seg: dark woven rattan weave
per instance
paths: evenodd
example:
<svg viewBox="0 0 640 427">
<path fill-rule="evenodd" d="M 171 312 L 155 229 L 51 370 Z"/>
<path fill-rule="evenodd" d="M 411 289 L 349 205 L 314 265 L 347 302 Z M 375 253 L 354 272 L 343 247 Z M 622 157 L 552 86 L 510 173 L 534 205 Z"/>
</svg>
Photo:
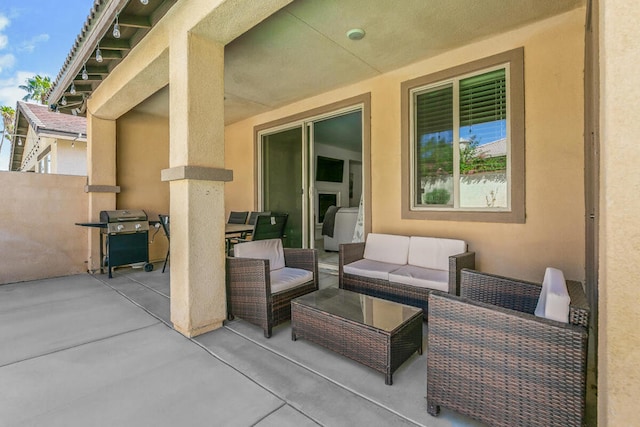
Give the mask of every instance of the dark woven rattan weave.
<svg viewBox="0 0 640 427">
<path fill-rule="evenodd" d="M 284 248 L 285 266 L 303 269 L 313 272 L 313 280 L 291 289 L 271 294 L 269 260 L 227 257 L 226 280 L 227 288 L 228 316 L 230 320 L 237 316 L 264 329 L 264 334 L 267 338 L 271 336 L 273 327 L 286 321 L 291 318 L 291 299 L 314 291 L 318 289 L 317 251 L 312 249 L 302 249 Z"/>
<path fill-rule="evenodd" d="M 422 354 L 422 313 L 416 309 L 407 320 L 398 324 L 396 328 L 390 332 L 319 309 L 306 304 L 303 298 L 292 301 L 292 339 L 304 338 L 385 374 L 385 384 L 392 385 L 392 375 L 395 370 L 414 353 Z M 339 289 L 328 289 L 320 292 L 349 292 Z M 344 303 L 337 299 L 335 304 Z"/>
<path fill-rule="evenodd" d="M 429 321 L 427 375 L 427 410 L 432 415 L 438 415 L 441 405 L 494 426 L 530 426 L 551 427 L 581 426 L 585 407 L 587 347 L 587 330 L 589 311 L 582 286 L 577 282 L 567 282 L 571 298 L 570 323 L 566 324 L 533 316 L 541 285 L 468 270 L 462 270 L 461 297 L 434 293 L 429 296 Z"/>
<path fill-rule="evenodd" d="M 371 278 L 344 273 L 343 266 L 363 258 L 365 246 L 365 242 L 341 244 L 339 254 L 339 287 L 344 289 L 388 300 L 421 308 L 426 319 L 428 310 L 428 297 L 432 289 L 391 282 L 387 280 Z M 463 268 L 475 268 L 475 252 L 467 252 L 449 257 L 449 286 L 448 293 L 455 295 L 459 294 L 460 272 Z"/>
</svg>

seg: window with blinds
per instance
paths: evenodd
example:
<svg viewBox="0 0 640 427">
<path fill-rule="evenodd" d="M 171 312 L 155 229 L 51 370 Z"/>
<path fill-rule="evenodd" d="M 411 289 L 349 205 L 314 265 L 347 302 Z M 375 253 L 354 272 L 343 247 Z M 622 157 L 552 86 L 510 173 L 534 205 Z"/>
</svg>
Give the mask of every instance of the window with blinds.
<svg viewBox="0 0 640 427">
<path fill-rule="evenodd" d="M 509 208 L 508 145 L 507 129 L 508 111 L 508 93 L 507 88 L 508 64 L 499 67 L 413 89 L 413 173 L 414 177 L 413 206 L 420 209 L 449 209 L 498 210 Z"/>
<path fill-rule="evenodd" d="M 520 47 L 405 81 L 401 83 L 402 151 L 402 218 L 455 221 L 510 222 L 525 223 L 525 138 L 524 83 L 524 48 Z"/>
</svg>

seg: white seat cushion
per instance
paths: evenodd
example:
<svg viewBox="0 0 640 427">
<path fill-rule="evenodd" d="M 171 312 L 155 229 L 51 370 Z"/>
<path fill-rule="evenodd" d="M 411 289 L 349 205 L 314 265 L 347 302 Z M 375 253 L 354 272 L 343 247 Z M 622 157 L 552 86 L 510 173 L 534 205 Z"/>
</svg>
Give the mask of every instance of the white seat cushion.
<svg viewBox="0 0 640 427">
<path fill-rule="evenodd" d="M 272 270 L 270 273 L 271 291 L 272 294 L 296 287 L 312 280 L 313 280 L 313 273 L 310 271 L 302 269 L 287 267 L 276 270 Z"/>
<path fill-rule="evenodd" d="M 536 316 L 558 321 L 568 323 L 570 299 L 562 270 L 550 267 L 546 269 L 541 291 L 535 313 Z"/>
<path fill-rule="evenodd" d="M 466 242 L 461 240 L 427 237 L 422 237 L 412 236 L 410 240 L 408 258 L 408 264 L 431 269 L 449 271 L 449 257 L 453 255 L 457 255 L 467 251 L 467 246 Z"/>
<path fill-rule="evenodd" d="M 403 265 L 407 263 L 410 238 L 407 236 L 371 233 L 367 236 L 363 258 L 373 261 L 377 261 L 386 263 Z"/>
<path fill-rule="evenodd" d="M 241 243 L 236 244 L 233 249 L 234 251 L 234 256 L 238 258 L 246 258 L 265 259 L 269 260 L 269 267 L 271 271 L 278 270 L 285 267 L 285 263 L 284 252 L 282 247 L 282 243 L 280 239 L 269 239 L 265 240 L 261 240 Z"/>
<path fill-rule="evenodd" d="M 389 280 L 389 273 L 401 267 L 401 265 L 369 260 L 370 259 L 362 259 L 346 265 L 343 268 L 344 273 L 378 279 Z"/>
<path fill-rule="evenodd" d="M 413 286 L 438 290 L 448 292 L 449 290 L 448 279 L 449 281 L 449 272 L 444 270 L 429 269 L 410 265 L 407 265 L 389 273 L 389 281 L 392 282 L 405 284 Z"/>
</svg>

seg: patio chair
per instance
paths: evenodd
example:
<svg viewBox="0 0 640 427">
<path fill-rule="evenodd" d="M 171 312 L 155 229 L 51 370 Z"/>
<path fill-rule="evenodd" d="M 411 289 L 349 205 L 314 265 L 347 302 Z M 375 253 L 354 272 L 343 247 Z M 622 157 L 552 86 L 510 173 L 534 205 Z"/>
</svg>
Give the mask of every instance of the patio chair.
<svg viewBox="0 0 640 427">
<path fill-rule="evenodd" d="M 248 224 L 255 225 L 256 223 L 257 217 L 260 215 L 270 215 L 271 213 L 271 211 L 252 211 L 249 216 L 248 220 Z"/>
<path fill-rule="evenodd" d="M 253 241 L 269 239 L 282 239 L 284 236 L 284 231 L 288 218 L 288 214 L 284 213 L 272 213 L 268 215 L 256 215 L 256 222 L 253 231 L 250 236 L 231 237 L 227 239 L 228 244 L 227 249 L 227 253 L 231 256 L 235 244 L 249 241 Z"/>
<path fill-rule="evenodd" d="M 227 223 L 230 224 L 246 224 L 249 213 L 248 211 L 231 211 Z M 225 236 L 225 242 L 226 252 L 229 253 L 231 249 L 232 245 L 231 239 L 244 237 L 244 233 L 238 233 L 236 234 L 230 234 Z"/>
<path fill-rule="evenodd" d="M 269 239 L 235 244 L 235 257 L 227 257 L 226 270 L 226 279 L 228 303 L 228 319 L 232 320 L 236 316 L 263 329 L 265 338 L 271 337 L 273 327 L 291 319 L 291 300 L 297 297 L 318 290 L 318 272 L 317 251 L 313 249 L 283 248 L 281 239 Z"/>
<path fill-rule="evenodd" d="M 164 232 L 167 238 L 169 245 L 168 243 L 167 251 L 165 259 L 163 266 L 162 273 L 164 273 L 169 258 L 170 252 L 170 219 L 168 215 L 159 214 L 159 219 Z"/>
<path fill-rule="evenodd" d="M 240 212 L 236 211 L 231 211 L 227 222 L 230 224 L 244 224 L 246 223 L 249 212 L 247 211 Z"/>
<path fill-rule="evenodd" d="M 284 236 L 284 231 L 288 218 L 288 214 L 284 213 L 273 213 L 268 215 L 261 215 L 257 216 L 253 232 L 251 236 L 251 241 L 277 238 L 280 239 Z"/>
<path fill-rule="evenodd" d="M 494 426 L 581 426 L 585 407 L 587 348 L 589 312 L 585 294 L 579 282 L 566 281 L 564 322 L 534 315 L 542 288 L 539 284 L 463 269 L 461 273 L 460 296 L 434 292 L 429 297 L 428 308 L 427 412 L 436 417 L 442 406 Z M 548 286 L 546 273 L 544 286 Z"/>
<path fill-rule="evenodd" d="M 252 211 L 249 215 L 248 221 L 247 223 L 255 226 L 257 219 L 258 215 L 271 215 L 271 211 Z M 253 232 L 247 232 L 242 234 L 241 238 L 245 239 L 249 236 L 251 236 Z"/>
</svg>

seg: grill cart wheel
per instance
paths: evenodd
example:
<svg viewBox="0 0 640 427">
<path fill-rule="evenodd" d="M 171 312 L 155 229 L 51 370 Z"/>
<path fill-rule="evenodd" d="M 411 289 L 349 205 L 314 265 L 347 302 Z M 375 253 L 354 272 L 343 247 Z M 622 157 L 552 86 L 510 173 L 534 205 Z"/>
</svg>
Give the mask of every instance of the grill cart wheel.
<svg viewBox="0 0 640 427">
<path fill-rule="evenodd" d="M 153 271 L 154 267 L 155 266 L 151 263 L 145 263 L 144 266 L 144 270 L 145 272 L 149 272 Z"/>
</svg>

